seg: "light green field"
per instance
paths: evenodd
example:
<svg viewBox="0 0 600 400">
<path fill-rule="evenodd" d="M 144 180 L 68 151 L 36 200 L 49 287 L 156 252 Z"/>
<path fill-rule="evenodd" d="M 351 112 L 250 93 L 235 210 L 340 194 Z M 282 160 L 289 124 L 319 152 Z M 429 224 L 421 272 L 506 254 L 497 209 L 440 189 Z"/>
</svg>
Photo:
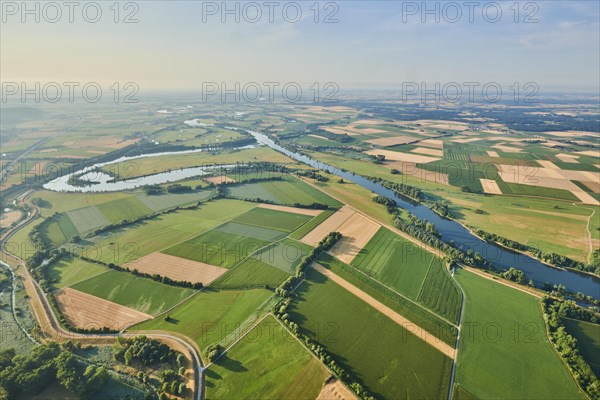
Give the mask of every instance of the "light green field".
<svg viewBox="0 0 600 400">
<path fill-rule="evenodd" d="M 202 190 L 189 193 L 166 193 L 159 195 L 140 195 L 136 197 L 139 200 L 152 210 L 157 211 L 179 206 L 190 203 L 207 201 L 214 192 L 210 190 Z M 193 184 L 190 182 L 183 182 L 182 184 L 188 185 Z M 200 184 L 198 181 L 198 183 L 194 182 L 194 186 Z"/>
<path fill-rule="evenodd" d="M 268 316 L 222 357 L 205 371 L 206 399 L 218 399 L 237 398 L 241 392 L 246 399 L 277 399 L 314 400 L 318 395 L 328 372 L 274 317 Z"/>
<path fill-rule="evenodd" d="M 210 344 L 220 342 L 233 332 L 254 312 L 273 294 L 269 291 L 264 289 L 256 289 L 244 291 L 222 291 L 205 289 L 194 296 L 168 313 L 170 318 L 167 322 L 163 317 L 143 322 L 135 326 L 130 330 L 161 330 L 177 332 L 187 336 L 197 343 L 202 351 Z"/>
<path fill-rule="evenodd" d="M 195 290 L 166 285 L 146 278 L 138 277 L 126 272 L 111 270 L 107 272 L 75 284 L 71 286 L 72 288 L 149 314 L 156 315 L 180 302 L 194 293 Z"/>
<path fill-rule="evenodd" d="M 600 376 L 600 325 L 578 320 L 567 318 L 561 318 L 564 324 L 568 333 L 577 339 L 577 347 L 584 358 L 589 365 L 596 376 Z"/>
<path fill-rule="evenodd" d="M 82 233 L 107 225 L 109 221 L 100 210 L 98 206 L 92 206 L 88 207 L 66 212 L 66 214 L 80 233 Z"/>
<path fill-rule="evenodd" d="M 131 219 L 150 214 L 154 211 L 148 207 L 142 202 L 135 197 L 131 197 L 126 199 L 120 199 L 98 205 L 97 207 L 110 223 L 118 223 L 126 219 Z"/>
<path fill-rule="evenodd" d="M 311 269 L 307 278 L 296 291 L 298 298 L 293 302 L 289 313 L 290 319 L 299 323 L 301 330 L 326 348 L 343 368 L 364 386 L 378 399 L 403 399 L 422 398 L 439 399 L 447 396 L 452 364 L 451 359 L 429 345 L 333 282 Z"/>
<path fill-rule="evenodd" d="M 248 257 L 232 268 L 226 273 L 210 284 L 211 286 L 222 289 L 233 289 L 256 288 L 268 286 L 272 288 L 276 288 L 287 279 L 290 275 L 281 270 L 252 257 Z"/>
<path fill-rule="evenodd" d="M 309 254 L 311 247 L 303 243 L 287 238 L 263 248 L 252 256 L 289 274 L 293 274 L 297 265 L 299 265 L 304 257 Z"/>
<path fill-rule="evenodd" d="M 336 207 L 342 205 L 324 193 L 308 185 L 296 178 L 288 177 L 284 180 L 266 181 L 262 182 L 233 185 L 227 187 L 227 192 L 229 196 L 242 199 L 254 199 L 258 198 L 281 204 L 289 205 L 300 204 L 309 205 L 315 203 L 325 204 Z"/>
<path fill-rule="evenodd" d="M 353 260 L 352 265 L 356 267 L 383 283 L 397 290 L 411 299 L 416 300 L 431 263 L 434 258 L 433 254 L 392 232 L 384 228 L 380 228 L 367 244 Z"/>
<path fill-rule="evenodd" d="M 46 274 L 53 288 L 61 288 L 66 286 L 70 286 L 76 283 L 101 274 L 108 271 L 109 269 L 101 265 L 85 261 L 77 257 L 70 259 L 66 257 L 48 265 Z"/>
<path fill-rule="evenodd" d="M 94 238 L 94 244 L 87 247 L 85 252 L 90 257 L 98 259 L 104 262 L 112 262 L 119 265 L 139 258 L 156 251 L 160 251 L 190 239 L 211 229 L 234 217 L 247 211 L 256 206 L 250 203 L 227 199 L 203 203 L 198 209 L 190 210 L 182 210 L 164 215 L 123 228 L 117 229 Z"/>
<path fill-rule="evenodd" d="M 262 241 L 273 241 L 278 240 L 286 236 L 286 232 L 282 232 L 281 230 L 272 229 L 265 227 L 256 226 L 230 221 L 216 228 L 215 230 L 220 232 L 238 236 L 243 236 L 252 239 L 256 239 Z"/>
<path fill-rule="evenodd" d="M 292 232 L 310 220 L 310 216 L 257 207 L 234 219 L 234 221 L 245 224 L 276 229 L 286 232 Z"/>
<path fill-rule="evenodd" d="M 270 243 L 260 238 L 224 232 L 219 229 L 213 229 L 211 231 L 162 251 L 163 253 L 171 255 L 222 267 L 229 268 L 241 261 L 250 254 Z M 248 226 L 249 230 L 254 227 Z"/>
<path fill-rule="evenodd" d="M 582 396 L 567 369 L 546 338 L 545 328 L 540 305 L 535 297 L 461 269 L 454 273 L 466 294 L 466 299 L 456 372 L 456 382 L 478 398 L 531 399 L 581 399 Z"/>
</svg>

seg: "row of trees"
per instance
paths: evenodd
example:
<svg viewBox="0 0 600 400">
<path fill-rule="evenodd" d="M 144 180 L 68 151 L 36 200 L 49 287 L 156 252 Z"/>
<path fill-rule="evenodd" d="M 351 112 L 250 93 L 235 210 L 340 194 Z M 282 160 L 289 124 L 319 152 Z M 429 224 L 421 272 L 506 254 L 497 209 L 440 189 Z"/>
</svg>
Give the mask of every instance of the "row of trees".
<svg viewBox="0 0 600 400">
<path fill-rule="evenodd" d="M 591 312 L 578 307 L 574 302 L 557 300 L 550 297 L 544 297 L 542 301 L 545 323 L 548 335 L 557 352 L 567 365 L 581 389 L 592 399 L 600 399 L 600 382 L 588 364 L 580 353 L 577 344 L 577 340 L 567 332 L 561 318 L 566 317 L 580 319 L 598 324 L 598 317 Z"/>
</svg>

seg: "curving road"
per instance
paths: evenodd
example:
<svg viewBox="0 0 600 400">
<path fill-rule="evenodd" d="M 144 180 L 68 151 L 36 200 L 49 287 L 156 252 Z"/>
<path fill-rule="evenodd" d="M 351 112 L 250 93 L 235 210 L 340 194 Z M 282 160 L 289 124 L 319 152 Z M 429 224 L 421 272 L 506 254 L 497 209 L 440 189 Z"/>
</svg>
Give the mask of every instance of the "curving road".
<svg viewBox="0 0 600 400">
<path fill-rule="evenodd" d="M 42 332 L 50 338 L 61 340 L 71 340 L 94 344 L 114 342 L 119 336 L 132 337 L 142 334 L 148 337 L 162 342 L 177 350 L 187 353 L 187 357 L 192 361 L 194 373 L 194 400 L 201 400 L 203 396 L 202 379 L 204 369 L 197 349 L 192 344 L 191 340 L 185 340 L 178 336 L 164 332 L 143 331 L 132 333 L 89 334 L 72 332 L 63 328 L 55 315 L 46 295 L 35 279 L 32 278 L 22 259 L 7 253 L 4 249 L 4 245 L 13 234 L 34 220 L 39 213 L 39 209 L 32 204 L 28 203 L 34 210 L 25 219 L 0 237 L 0 252 L 3 260 L 12 260 L 17 266 L 24 266 L 20 270 L 19 276 L 23 278 L 23 283 L 32 304 L 32 308 Z M 8 262 L 1 263 L 9 269 L 13 277 L 13 297 L 14 295 L 14 279 L 17 274 Z M 23 203 L 34 192 L 30 191 L 21 197 Z"/>
</svg>

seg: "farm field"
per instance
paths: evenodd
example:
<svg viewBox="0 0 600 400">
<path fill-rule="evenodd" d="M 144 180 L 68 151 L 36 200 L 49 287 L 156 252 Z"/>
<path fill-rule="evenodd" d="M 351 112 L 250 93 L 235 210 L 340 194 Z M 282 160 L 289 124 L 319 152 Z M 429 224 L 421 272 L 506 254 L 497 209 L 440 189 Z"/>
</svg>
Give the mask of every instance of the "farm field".
<svg viewBox="0 0 600 400">
<path fill-rule="evenodd" d="M 293 302 L 290 308 L 290 319 L 299 323 L 302 331 L 325 347 L 348 373 L 362 384 L 377 398 L 441 398 L 447 394 L 452 363 L 450 359 L 369 306 L 356 297 L 314 270 L 309 270 L 307 278 L 297 290 L 298 299 Z"/>
<path fill-rule="evenodd" d="M 155 274 L 167 277 L 173 280 L 183 282 L 200 283 L 207 285 L 227 271 L 226 269 L 207 264 L 194 261 L 161 253 L 153 253 L 124 265 L 124 267 L 144 273 L 153 275 Z"/>
<path fill-rule="evenodd" d="M 166 285 L 146 278 L 137 277 L 127 272 L 112 270 L 75 284 L 70 287 L 73 289 L 78 290 L 109 301 L 149 314 L 156 315 L 164 311 L 182 301 L 193 294 L 193 290 Z"/>
<path fill-rule="evenodd" d="M 379 230 L 355 258 L 352 265 L 383 283 L 397 290 L 411 299 L 416 300 L 435 255 L 385 228 L 380 228 Z"/>
<path fill-rule="evenodd" d="M 546 338 L 545 328 L 537 298 L 467 271 L 460 269 L 454 273 L 465 292 L 466 298 L 456 375 L 456 382 L 478 398 L 533 398 L 556 399 L 581 399 L 582 396 L 567 369 Z M 488 325 L 495 327 L 484 331 Z"/>
<path fill-rule="evenodd" d="M 291 275 L 281 270 L 258 259 L 252 257 L 248 257 L 232 268 L 228 272 L 212 283 L 212 287 L 223 289 L 236 289 L 259 288 L 267 286 L 275 289 Z"/>
<path fill-rule="evenodd" d="M 137 199 L 143 203 L 154 212 L 158 211 L 196 202 L 203 202 L 209 199 L 213 192 L 212 190 L 201 190 L 190 193 L 165 193 L 158 195 L 138 195 Z M 186 182 L 182 184 L 188 184 Z"/>
<path fill-rule="evenodd" d="M 297 265 L 299 265 L 304 257 L 309 254 L 311 247 L 305 244 L 289 238 L 283 238 L 285 239 L 267 246 L 251 256 L 273 266 L 289 274 L 293 274 Z"/>
<path fill-rule="evenodd" d="M 157 251 L 160 251 L 186 241 L 212 229 L 230 219 L 255 207 L 255 204 L 234 200 L 224 199 L 203 203 L 198 209 L 188 210 L 183 210 L 163 215 L 100 235 L 93 238 L 93 243 L 82 250 L 89 256 L 107 263 L 111 262 L 121 265 Z"/>
<path fill-rule="evenodd" d="M 316 359 L 273 317 L 269 315 L 256 326 L 252 331 L 205 371 L 207 399 L 219 399 L 234 398 L 243 392 L 246 399 L 298 399 L 314 400 L 318 395 L 325 379 L 328 375 L 328 370 Z"/>
<path fill-rule="evenodd" d="M 600 361 L 598 356 L 600 353 L 600 325 L 583 321 L 566 318 L 561 318 L 564 324 L 568 333 L 577 339 L 577 347 L 584 358 L 589 365 L 596 376 L 600 376 Z"/>
<path fill-rule="evenodd" d="M 283 180 L 278 180 L 232 185 L 227 186 L 226 191 L 229 196 L 242 199 L 246 198 L 251 199 L 259 198 L 279 204 L 288 205 L 300 204 L 307 205 L 315 203 L 319 203 L 334 207 L 342 206 L 341 204 L 324 193 L 308 185 L 296 178 L 291 177 L 287 177 Z"/>
<path fill-rule="evenodd" d="M 277 240 L 281 235 L 280 231 L 275 231 L 262 228 L 232 223 L 228 223 L 223 226 L 212 230 L 199 236 L 164 250 L 162 252 L 170 255 L 221 267 L 226 268 L 230 268 L 255 251 L 269 244 L 270 240 Z M 258 233 L 262 237 L 253 237 L 251 233 Z M 236 234 L 244 232 L 244 227 L 248 227 L 248 232 L 241 234 Z M 230 233 L 235 229 L 236 233 Z"/>
<path fill-rule="evenodd" d="M 462 304 L 462 294 L 458 286 L 450 276 L 449 272 L 440 258 L 434 258 L 430 266 L 416 301 L 429 309 L 455 323 L 458 323 Z"/>
<path fill-rule="evenodd" d="M 309 221 L 311 217 L 306 215 L 260 207 L 257 207 L 237 217 L 233 221 L 248 225 L 250 225 L 280 230 L 286 232 L 291 232 L 297 229 L 302 225 Z"/>
<path fill-rule="evenodd" d="M 302 239 L 303 237 L 331 216 L 335 212 L 330 210 L 322 212 L 318 215 L 312 218 L 310 221 L 303 225 L 291 234 L 290 233 L 290 238 L 298 240 Z"/>
<path fill-rule="evenodd" d="M 423 305 L 409 299 L 405 296 L 401 295 L 385 286 L 378 281 L 353 267 L 340 261 L 329 254 L 322 254 L 318 260 L 320 265 L 330 270 L 340 277 L 376 299 L 383 304 L 429 332 L 435 332 L 437 337 L 451 346 L 455 346 L 457 331 L 455 324 L 458 324 L 458 319 L 448 322 L 443 319 L 437 314 Z M 442 293 L 441 296 L 451 303 L 455 302 L 448 293 Z"/>
<path fill-rule="evenodd" d="M 109 269 L 101 265 L 83 260 L 77 257 L 70 258 L 66 257 L 60 259 L 49 265 L 47 275 L 53 288 L 60 288 L 73 285 L 78 282 L 82 281 L 109 271 Z"/>
<path fill-rule="evenodd" d="M 159 318 L 144 322 L 131 328 L 130 331 L 143 330 L 165 330 L 183 334 L 196 342 L 202 351 L 210 344 L 220 342 L 236 331 L 238 327 L 258 309 L 268 298 L 272 296 L 272 292 L 264 289 L 255 289 L 242 291 L 214 290 L 204 289 L 168 313 L 169 319 Z"/>
<path fill-rule="evenodd" d="M 111 223 L 118 223 L 125 219 L 133 219 L 145 215 L 150 214 L 154 211 L 135 197 L 131 197 L 131 198 L 115 200 L 114 202 L 103 203 L 97 207 L 107 220 Z"/>
<path fill-rule="evenodd" d="M 115 330 L 119 330 L 144 320 L 151 319 L 152 315 L 147 314 L 125 306 L 100 298 L 96 296 L 67 287 L 57 291 L 53 294 L 60 310 L 70 324 L 76 327 L 85 329 L 105 327 Z"/>
</svg>

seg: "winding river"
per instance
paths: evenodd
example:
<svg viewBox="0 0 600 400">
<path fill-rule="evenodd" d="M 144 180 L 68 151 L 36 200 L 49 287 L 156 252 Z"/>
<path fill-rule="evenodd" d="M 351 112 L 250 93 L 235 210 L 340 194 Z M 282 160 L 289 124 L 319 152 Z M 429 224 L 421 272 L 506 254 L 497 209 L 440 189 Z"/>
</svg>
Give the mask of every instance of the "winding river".
<svg viewBox="0 0 600 400">
<path fill-rule="evenodd" d="M 520 269 L 539 286 L 546 282 L 554 285 L 563 284 L 570 292 L 581 292 L 600 300 L 600 279 L 584 274 L 552 267 L 526 255 L 508 250 L 497 245 L 486 242 L 472 234 L 467 228 L 455 221 L 441 217 L 425 205 L 409 203 L 391 190 L 360 176 L 320 162 L 309 157 L 291 151 L 277 144 L 266 135 L 259 132 L 245 130 L 255 137 L 258 143 L 268 146 L 295 160 L 306 164 L 318 169 L 325 170 L 344 179 L 355 183 L 379 195 L 395 199 L 399 206 L 409 211 L 421 219 L 425 219 L 434 224 L 445 242 L 453 242 L 464 249 L 479 253 L 497 268 L 504 270 L 513 267 Z M 56 191 L 100 192 L 132 189 L 144 185 L 171 182 L 208 173 L 214 166 L 187 168 L 121 181 L 113 181 L 109 175 L 101 173 L 94 179 L 99 183 L 87 186 L 73 186 L 68 183 L 70 177 L 74 175 L 80 176 L 86 173 L 91 173 L 95 168 L 144 157 L 199 152 L 199 150 L 161 153 L 131 157 L 125 157 L 108 162 L 94 165 L 77 172 L 62 176 L 51 181 L 44 185 L 45 189 Z M 241 128 L 224 127 L 233 131 Z M 89 180 L 95 180 L 88 176 Z"/>
</svg>

